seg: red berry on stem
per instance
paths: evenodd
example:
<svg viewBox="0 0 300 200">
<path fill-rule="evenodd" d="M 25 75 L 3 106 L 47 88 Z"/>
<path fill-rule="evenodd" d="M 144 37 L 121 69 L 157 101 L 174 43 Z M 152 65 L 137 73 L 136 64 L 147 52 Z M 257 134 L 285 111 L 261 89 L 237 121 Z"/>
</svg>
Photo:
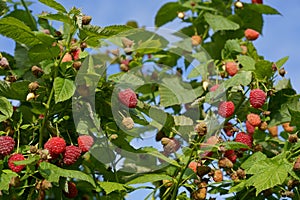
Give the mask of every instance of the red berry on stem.
<svg viewBox="0 0 300 200">
<path fill-rule="evenodd" d="M 93 137 L 92 137 L 88 135 L 82 135 L 78 137 L 78 145 L 82 152 L 88 152 L 92 146 L 94 142 Z"/>
<path fill-rule="evenodd" d="M 250 148 L 252 148 L 252 137 L 249 135 L 243 132 L 241 132 L 237 134 L 235 140 L 237 142 L 238 142 L 242 143 L 246 145 Z M 248 150 L 243 148 L 242 148 L 241 150 Z"/>
<path fill-rule="evenodd" d="M 253 135 L 253 134 L 255 131 L 255 126 L 254 126 L 248 121 L 246 121 L 246 125 L 247 133 L 248 131 L 249 135 Z"/>
<path fill-rule="evenodd" d="M 0 155 L 4 156 L 8 155 L 13 151 L 15 144 L 15 142 L 13 138 L 9 136 L 0 136 Z"/>
<path fill-rule="evenodd" d="M 133 90 L 131 90 L 132 89 L 129 89 L 129 88 L 119 92 L 118 97 L 121 103 L 129 108 L 135 108 L 137 104 L 138 100 L 137 102 L 137 97 Z"/>
<path fill-rule="evenodd" d="M 267 95 L 266 94 L 263 90 L 259 89 L 253 89 L 252 91 L 251 89 L 250 96 L 250 105 L 251 103 L 252 107 L 257 108 L 261 108 L 265 102 L 266 100 Z"/>
<path fill-rule="evenodd" d="M 236 73 L 237 75 L 237 73 L 239 69 L 238 70 L 238 65 L 237 63 L 233 61 L 228 61 L 230 62 L 226 62 L 225 67 L 226 72 L 231 76 L 234 76 Z"/>
<path fill-rule="evenodd" d="M 261 119 L 259 115 L 252 113 L 251 113 L 247 115 L 247 120 L 252 126 L 256 127 L 260 125 L 261 123 Z"/>
<path fill-rule="evenodd" d="M 67 146 L 63 156 L 63 160 L 64 164 L 69 165 L 71 165 L 75 163 L 80 156 L 81 154 L 81 150 L 80 148 L 73 145 L 69 146 Z"/>
<path fill-rule="evenodd" d="M 50 154 L 54 156 L 54 155 L 58 155 L 64 152 L 66 148 L 66 143 L 64 139 L 59 137 L 53 137 L 51 138 L 45 143 L 44 148 L 48 150 Z"/>
<path fill-rule="evenodd" d="M 226 150 L 224 154 L 224 157 L 226 157 L 233 163 L 235 163 L 237 158 L 237 156 L 234 150 Z"/>
<path fill-rule="evenodd" d="M 232 101 L 224 101 L 220 102 L 218 109 L 218 114 L 223 117 L 226 118 L 231 116 L 234 112 L 235 107 Z"/>
<path fill-rule="evenodd" d="M 259 32 L 256 31 L 252 29 L 246 29 L 244 33 L 244 34 L 246 38 L 246 39 L 251 41 L 256 40 L 259 36 Z"/>
<path fill-rule="evenodd" d="M 23 168 L 26 166 L 24 165 L 15 165 L 14 161 L 15 162 L 16 161 L 20 161 L 25 160 L 24 156 L 21 154 L 14 154 L 10 156 L 8 160 L 8 165 L 11 170 L 17 173 L 18 173 L 23 170 Z"/>
</svg>

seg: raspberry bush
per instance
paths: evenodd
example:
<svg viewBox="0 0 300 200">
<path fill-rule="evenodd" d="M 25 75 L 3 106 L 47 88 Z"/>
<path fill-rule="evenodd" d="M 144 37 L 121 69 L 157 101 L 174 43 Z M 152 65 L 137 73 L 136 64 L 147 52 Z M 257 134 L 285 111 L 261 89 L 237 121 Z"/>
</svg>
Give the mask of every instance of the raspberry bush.
<svg viewBox="0 0 300 200">
<path fill-rule="evenodd" d="M 299 123 L 300 115 L 299 97 L 288 79 L 284 78 L 287 56 L 274 61 L 266 60 L 255 48 L 252 40 L 262 40 L 263 16 L 280 14 L 277 10 L 257 0 L 250 3 L 228 0 L 197 1 L 193 0 L 168 2 L 159 9 L 154 20 L 156 27 L 164 33 L 148 28 L 139 28 L 137 22 L 131 21 L 126 24 L 101 27 L 93 24 L 92 16 L 87 15 L 77 8 L 67 9 L 54 0 L 38 0 L 53 12 L 43 12 L 36 16 L 32 15 L 28 7 L 30 2 L 4 1 L 0 2 L 0 34 L 16 41 L 13 56 L 5 51 L 5 47 L 1 46 L 0 63 L 0 134 L 0 199 L 126 199 L 127 194 L 146 188 L 144 199 L 182 200 L 187 199 L 199 200 L 220 197 L 224 199 L 278 199 L 285 197 L 299 199 L 300 163 Z M 184 23 L 184 29 L 170 31 L 163 28 L 166 23 Z"/>
</svg>

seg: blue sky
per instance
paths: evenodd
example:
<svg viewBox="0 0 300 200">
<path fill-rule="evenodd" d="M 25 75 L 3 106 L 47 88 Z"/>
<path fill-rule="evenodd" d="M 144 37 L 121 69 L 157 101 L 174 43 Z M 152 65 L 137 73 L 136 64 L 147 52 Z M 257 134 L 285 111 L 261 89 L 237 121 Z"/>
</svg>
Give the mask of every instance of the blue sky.
<svg viewBox="0 0 300 200">
<path fill-rule="evenodd" d="M 264 3 L 273 7 L 283 14 L 280 16 L 265 16 L 265 25 L 263 30 L 263 34 L 258 40 L 254 42 L 260 54 L 265 56 L 265 58 L 275 62 L 282 57 L 289 56 L 290 58 L 284 67 L 289 73 L 285 76 L 291 79 L 292 84 L 299 94 L 300 90 L 300 80 L 299 76 L 300 68 L 298 65 L 300 64 L 300 24 L 298 20 L 300 12 L 300 0 L 264 0 Z M 93 17 L 92 24 L 102 26 L 106 26 L 116 24 L 124 24 L 129 20 L 136 20 L 141 26 L 154 27 L 154 15 L 164 3 L 169 2 L 168 0 L 108 0 L 91 0 L 87 1 L 79 0 L 60 0 L 58 1 L 69 9 L 73 6 L 81 8 L 85 14 L 91 15 Z M 0 37 L 0 51 L 5 51 L 13 54 L 14 45 L 12 41 L 1 36 Z M 47 7 L 42 6 L 37 0 L 32 0 L 34 3 L 30 8 L 37 14 L 44 10 L 48 10 Z M 145 196 L 145 191 L 140 191 L 129 195 L 127 199 L 131 200 L 140 199 Z M 174 23 L 165 27 L 173 29 L 178 28 L 178 24 Z M 243 0 L 246 2 L 250 2 L 250 0 Z M 174 22 L 179 22 L 179 20 Z"/>
</svg>

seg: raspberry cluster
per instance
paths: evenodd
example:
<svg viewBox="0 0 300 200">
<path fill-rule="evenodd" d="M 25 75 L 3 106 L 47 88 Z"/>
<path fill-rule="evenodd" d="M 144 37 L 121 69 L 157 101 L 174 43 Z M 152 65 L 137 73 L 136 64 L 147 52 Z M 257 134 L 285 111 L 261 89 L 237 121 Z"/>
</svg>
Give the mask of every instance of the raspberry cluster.
<svg viewBox="0 0 300 200">
<path fill-rule="evenodd" d="M 9 136 L 0 136 L 0 155 L 5 156 L 9 155 L 13 150 L 15 145 L 15 142 L 13 138 Z"/>
</svg>

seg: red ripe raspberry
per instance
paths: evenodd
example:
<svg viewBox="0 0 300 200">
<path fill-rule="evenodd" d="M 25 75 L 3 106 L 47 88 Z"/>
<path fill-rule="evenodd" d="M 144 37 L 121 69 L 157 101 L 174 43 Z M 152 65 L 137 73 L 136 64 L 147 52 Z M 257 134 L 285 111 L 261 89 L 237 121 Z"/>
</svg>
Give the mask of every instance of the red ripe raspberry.
<svg viewBox="0 0 300 200">
<path fill-rule="evenodd" d="M 266 94 L 263 90 L 259 89 L 253 89 L 255 90 L 251 90 L 250 95 L 250 103 L 252 106 L 252 107 L 256 108 L 260 108 L 262 107 L 266 100 L 267 95 Z"/>
<path fill-rule="evenodd" d="M 244 34 L 246 38 L 246 39 L 251 41 L 256 40 L 259 36 L 259 32 L 256 31 L 252 29 L 246 29 L 244 33 Z"/>
<path fill-rule="evenodd" d="M 224 101 L 220 102 L 220 103 L 218 107 L 218 114 L 223 117 L 226 118 L 231 116 L 234 112 L 235 107 L 232 101 Z"/>
<path fill-rule="evenodd" d="M 94 142 L 93 137 L 92 137 L 88 135 L 82 135 L 78 137 L 78 145 L 82 152 L 88 152 L 92 146 Z"/>
<path fill-rule="evenodd" d="M 238 67 L 237 63 L 233 61 L 228 61 L 230 62 L 226 62 L 225 67 L 226 72 L 231 76 L 234 76 L 238 71 Z"/>
<path fill-rule="evenodd" d="M 66 143 L 64 139 L 59 137 L 54 137 L 50 138 L 44 145 L 44 148 L 48 150 L 51 156 L 52 154 L 54 157 L 64 152 L 66 148 Z"/>
<path fill-rule="evenodd" d="M 10 156 L 8 160 L 8 165 L 11 170 L 17 173 L 18 173 L 23 170 L 23 168 L 26 166 L 24 165 L 16 165 L 15 166 L 14 161 L 20 161 L 25 160 L 24 156 L 21 154 L 14 154 Z"/>
<path fill-rule="evenodd" d="M 263 4 L 263 0 L 252 0 L 252 4 Z"/>
<path fill-rule="evenodd" d="M 130 89 L 125 89 L 127 90 L 120 91 L 118 95 L 118 97 L 121 103 L 130 108 L 135 108 L 137 104 L 138 100 L 137 102 L 137 97 L 135 93 Z"/>
<path fill-rule="evenodd" d="M 261 119 L 259 115 L 252 113 L 251 113 L 247 115 L 247 120 L 252 126 L 256 127 L 260 125 L 261 123 Z"/>
<path fill-rule="evenodd" d="M 246 125 L 247 133 L 248 131 L 249 135 L 253 135 L 253 134 L 255 131 L 255 126 L 254 126 L 248 121 L 246 121 Z"/>
<path fill-rule="evenodd" d="M 228 158 L 232 163 L 235 163 L 237 158 L 237 156 L 234 150 L 226 150 L 224 154 L 224 157 Z"/>
<path fill-rule="evenodd" d="M 4 156 L 8 155 L 13 151 L 15 144 L 15 142 L 13 138 L 9 136 L 0 136 L 0 155 Z"/>
<path fill-rule="evenodd" d="M 249 135 L 243 132 L 241 132 L 237 134 L 235 140 L 237 142 L 238 142 L 242 143 L 246 145 L 250 148 L 252 148 L 252 137 Z M 241 150 L 248 150 L 243 148 L 242 148 Z"/>
<path fill-rule="evenodd" d="M 208 90 L 211 92 L 215 91 L 219 88 L 219 84 L 217 84 L 213 86 Z"/>
<path fill-rule="evenodd" d="M 69 165 L 71 165 L 75 163 L 80 156 L 81 154 L 81 150 L 80 148 L 73 145 L 69 146 L 67 146 L 63 156 L 63 160 L 64 164 Z"/>
<path fill-rule="evenodd" d="M 65 196 L 65 197 L 70 198 L 74 198 L 78 195 L 78 191 L 75 183 L 71 182 L 68 182 L 68 192 L 64 191 L 63 192 Z"/>
</svg>

